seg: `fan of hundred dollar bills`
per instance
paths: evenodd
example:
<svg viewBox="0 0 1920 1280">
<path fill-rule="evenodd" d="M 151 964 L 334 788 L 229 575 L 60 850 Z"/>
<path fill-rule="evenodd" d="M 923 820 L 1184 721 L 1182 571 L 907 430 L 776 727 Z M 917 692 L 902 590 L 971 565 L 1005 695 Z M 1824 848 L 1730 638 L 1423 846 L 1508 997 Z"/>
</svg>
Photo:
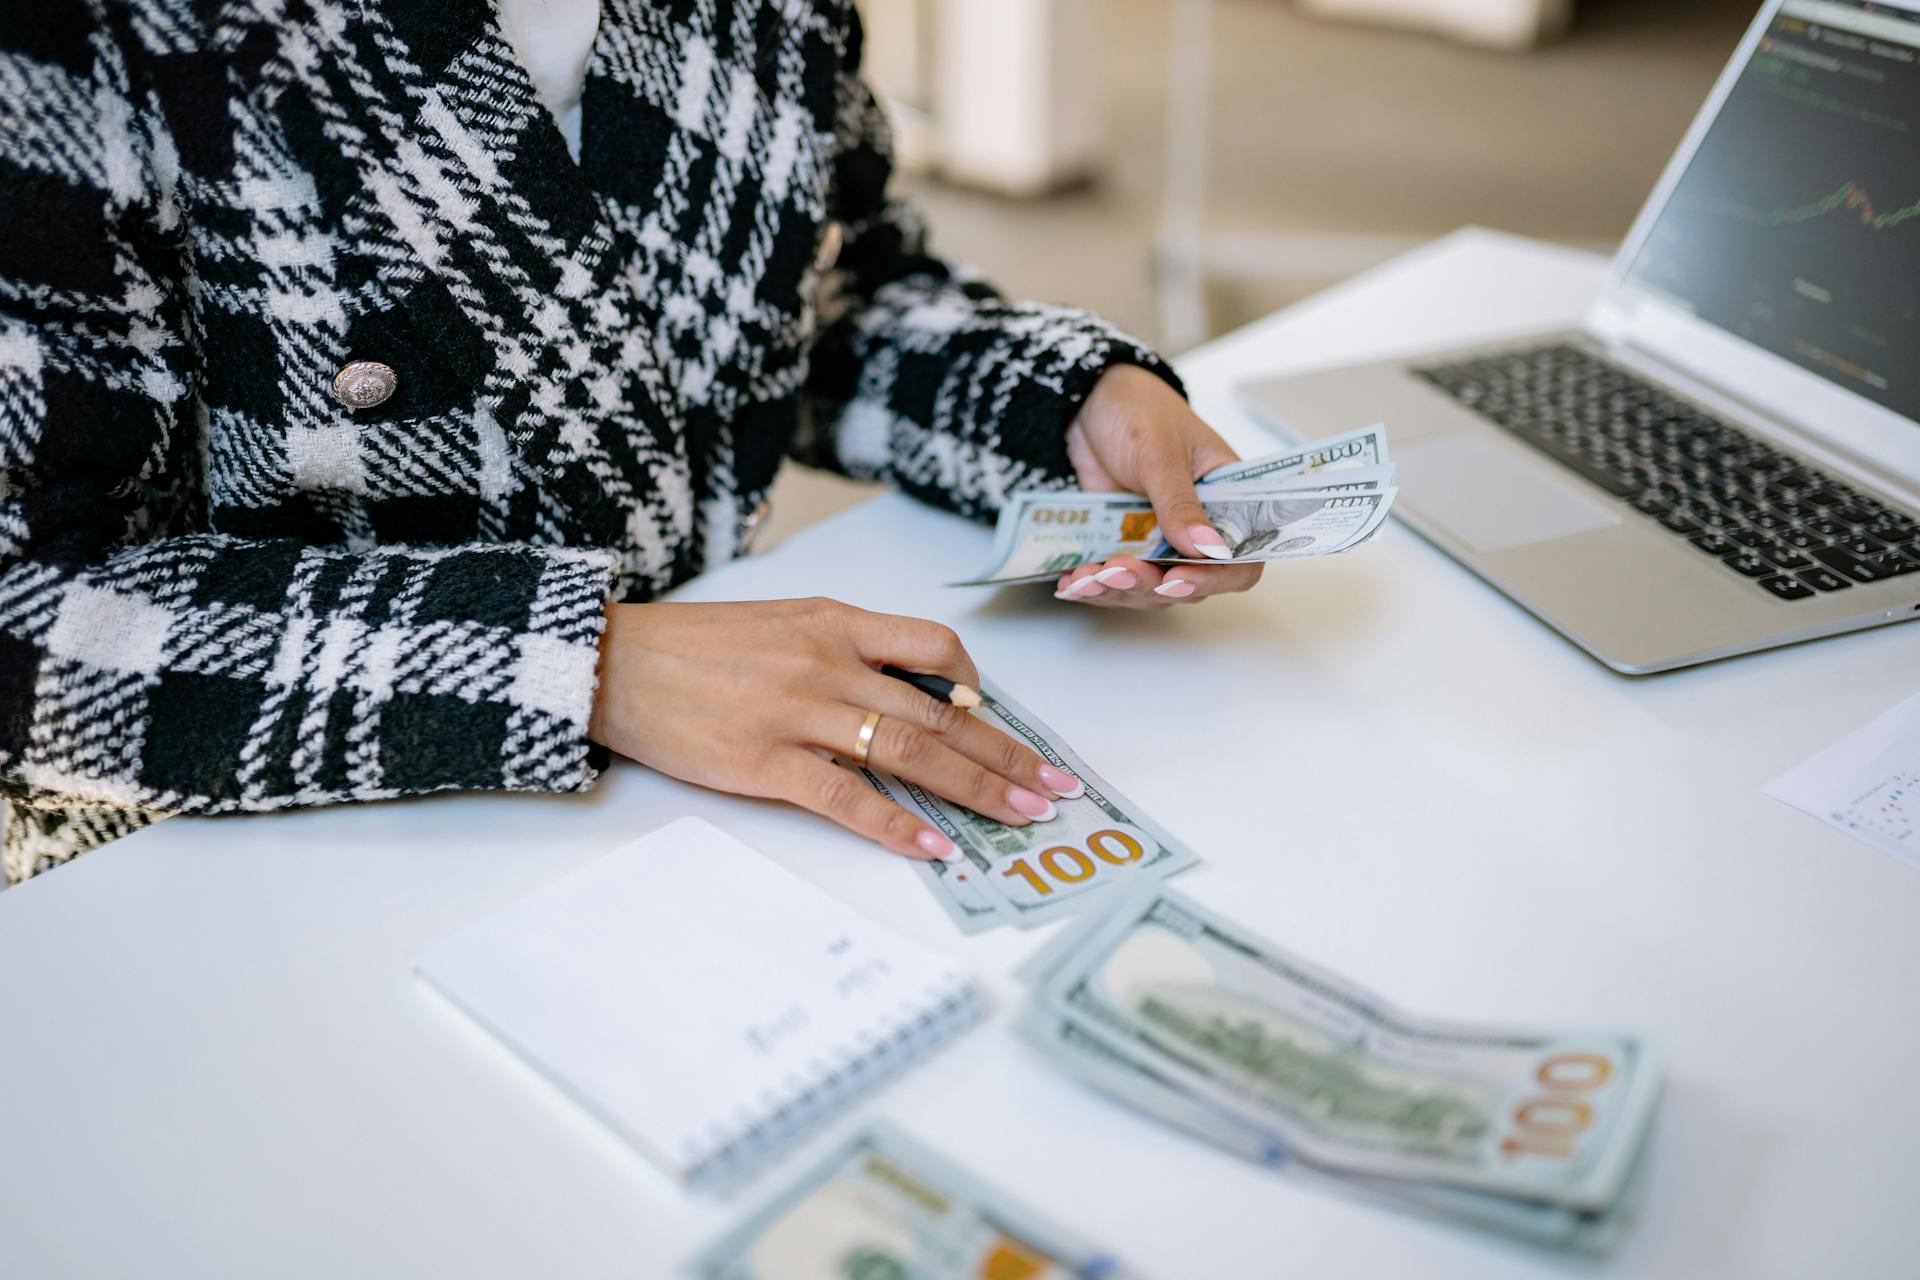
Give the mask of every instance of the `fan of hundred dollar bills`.
<svg viewBox="0 0 1920 1280">
<path fill-rule="evenodd" d="M 1139 494 L 1025 490 L 1012 493 L 1000 514 L 989 565 L 979 576 L 954 586 L 1001 585 L 1048 581 L 1080 565 L 1122 554 L 1159 563 L 1221 563 L 1291 559 L 1345 552 L 1372 537 L 1385 520 L 1396 492 L 1384 427 L 1378 424 L 1309 446 L 1231 464 L 1208 473 L 1196 486 L 1197 495 L 1232 554 L 1226 560 L 1197 560 L 1182 555 L 1161 536 L 1152 506 Z"/>
</svg>

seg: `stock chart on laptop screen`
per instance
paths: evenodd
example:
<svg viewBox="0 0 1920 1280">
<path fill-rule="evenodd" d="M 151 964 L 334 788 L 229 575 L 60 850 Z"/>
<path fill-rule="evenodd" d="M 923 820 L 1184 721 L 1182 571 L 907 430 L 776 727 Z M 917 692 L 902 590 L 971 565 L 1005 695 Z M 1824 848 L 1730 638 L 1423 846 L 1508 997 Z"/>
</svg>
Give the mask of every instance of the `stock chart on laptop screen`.
<svg viewBox="0 0 1920 1280">
<path fill-rule="evenodd" d="M 1629 281 L 1668 297 L 1701 318 L 1911 419 L 1920 419 L 1920 13 L 1864 0 L 1786 0 L 1759 43 L 1632 265 Z"/>
</svg>

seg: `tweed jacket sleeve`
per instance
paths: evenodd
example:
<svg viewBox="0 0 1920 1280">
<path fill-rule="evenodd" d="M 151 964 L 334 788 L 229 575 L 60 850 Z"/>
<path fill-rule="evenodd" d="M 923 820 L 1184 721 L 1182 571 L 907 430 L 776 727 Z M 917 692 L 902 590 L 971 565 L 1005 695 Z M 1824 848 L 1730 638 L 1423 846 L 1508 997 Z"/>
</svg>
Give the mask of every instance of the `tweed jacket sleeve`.
<svg viewBox="0 0 1920 1280">
<path fill-rule="evenodd" d="M 525 546 L 335 549 L 207 532 L 198 493 L 206 428 L 192 406 L 209 361 L 189 317 L 174 143 L 149 110 L 108 16 L 5 23 L 0 38 L 0 807 L 6 811 L 5 874 L 15 881 L 165 813 L 266 809 L 466 787 L 575 790 L 594 778 L 585 728 L 595 682 L 596 644 L 613 573 L 611 552 Z"/>
<path fill-rule="evenodd" d="M 820 334 L 813 348 L 808 409 L 794 452 L 803 460 L 871 479 L 885 479 L 921 499 L 975 517 L 991 516 L 1017 489 L 1074 487 L 1065 447 L 1065 430 L 1103 371 L 1115 364 L 1139 364 L 1181 389 L 1176 374 L 1150 349 L 1099 318 L 1074 308 L 1008 300 L 984 282 L 930 252 L 924 223 L 912 204 L 888 196 L 892 148 L 884 111 L 858 73 L 861 35 L 857 15 L 851 21 L 838 91 L 839 113 L 830 213 L 841 229 L 842 246 L 827 276 Z"/>
</svg>

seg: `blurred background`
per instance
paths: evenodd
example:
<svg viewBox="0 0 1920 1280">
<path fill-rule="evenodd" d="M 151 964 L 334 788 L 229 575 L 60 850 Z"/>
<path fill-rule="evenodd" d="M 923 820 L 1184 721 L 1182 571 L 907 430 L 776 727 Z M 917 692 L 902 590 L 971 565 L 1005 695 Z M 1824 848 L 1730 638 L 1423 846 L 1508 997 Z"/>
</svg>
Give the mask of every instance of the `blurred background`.
<svg viewBox="0 0 1920 1280">
<path fill-rule="evenodd" d="M 1008 294 L 1091 308 L 1173 355 L 1459 226 L 1477 224 L 1606 251 L 1622 236 L 1757 7 L 1757 0 L 857 0 L 867 27 L 866 71 L 894 115 L 905 190 L 925 208 L 939 252 L 970 263 Z M 870 488 L 801 473 L 783 476 L 767 541 L 871 492 Z"/>
</svg>

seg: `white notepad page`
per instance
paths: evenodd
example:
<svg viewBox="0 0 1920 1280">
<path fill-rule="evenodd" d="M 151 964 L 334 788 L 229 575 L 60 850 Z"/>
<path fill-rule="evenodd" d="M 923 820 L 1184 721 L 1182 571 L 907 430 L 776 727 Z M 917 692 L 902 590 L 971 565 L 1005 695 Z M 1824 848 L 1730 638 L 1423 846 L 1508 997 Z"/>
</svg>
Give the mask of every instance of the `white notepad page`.
<svg viewBox="0 0 1920 1280">
<path fill-rule="evenodd" d="M 688 818 L 659 829 L 426 950 L 416 967 L 430 983 L 657 1162 L 690 1181 L 724 1181 L 978 1015 L 978 989 L 948 958 L 883 928 L 704 821 Z"/>
</svg>

